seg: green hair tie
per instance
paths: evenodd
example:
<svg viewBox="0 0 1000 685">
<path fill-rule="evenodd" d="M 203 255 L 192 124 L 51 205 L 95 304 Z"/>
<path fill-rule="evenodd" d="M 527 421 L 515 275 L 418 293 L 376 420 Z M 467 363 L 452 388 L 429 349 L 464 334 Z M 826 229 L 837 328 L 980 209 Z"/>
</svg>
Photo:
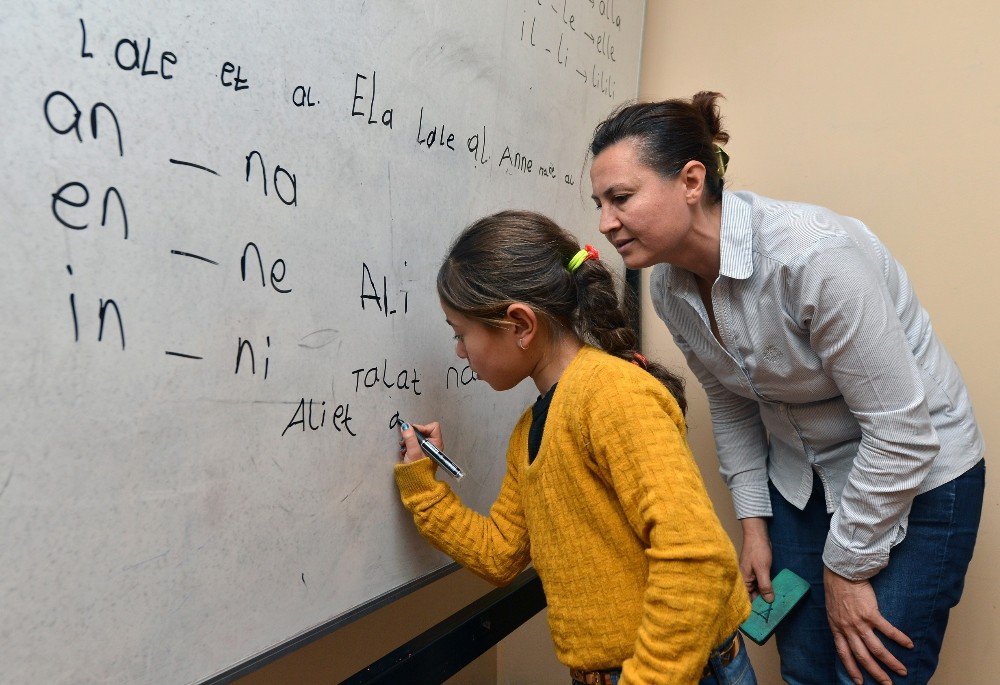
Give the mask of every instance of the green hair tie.
<svg viewBox="0 0 1000 685">
<path fill-rule="evenodd" d="M 599 259 L 599 253 L 593 246 L 588 244 L 585 248 L 578 251 L 570 260 L 566 268 L 571 273 L 575 273 L 582 264 L 589 259 Z"/>
<path fill-rule="evenodd" d="M 724 149 L 720 146 L 716 145 L 716 154 L 718 158 L 718 163 L 717 172 L 719 177 L 721 178 L 725 175 L 730 158 Z"/>
</svg>

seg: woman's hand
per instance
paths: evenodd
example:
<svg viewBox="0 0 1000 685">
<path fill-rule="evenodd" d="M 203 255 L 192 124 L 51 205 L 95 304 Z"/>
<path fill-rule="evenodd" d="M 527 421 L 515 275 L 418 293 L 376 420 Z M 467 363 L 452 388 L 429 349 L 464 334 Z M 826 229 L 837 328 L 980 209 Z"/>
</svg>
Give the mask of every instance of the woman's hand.
<svg viewBox="0 0 1000 685">
<path fill-rule="evenodd" d="M 891 685 L 891 679 L 880 666 L 879 661 L 900 676 L 906 676 L 907 670 L 886 647 L 875 633 L 876 629 L 886 637 L 909 649 L 913 647 L 913 641 L 883 617 L 879 611 L 876 597 L 869 580 L 853 581 L 845 578 L 824 567 L 824 583 L 827 612 L 837 652 L 852 680 L 860 685 L 863 679 L 859 664 L 878 682 L 885 685 Z"/>
<path fill-rule="evenodd" d="M 774 596 L 771 580 L 772 553 L 766 519 L 759 517 L 741 519 L 743 530 L 743 544 L 738 565 L 751 601 L 759 595 L 762 595 L 767 602 L 773 602 Z"/>
<path fill-rule="evenodd" d="M 410 463 L 426 457 L 421 448 L 415 435 L 414 428 L 427 438 L 430 442 L 443 451 L 443 437 L 439 422 L 434 422 L 427 424 L 412 424 L 400 423 L 400 431 L 402 438 L 400 442 L 400 458 L 403 463 Z"/>
</svg>

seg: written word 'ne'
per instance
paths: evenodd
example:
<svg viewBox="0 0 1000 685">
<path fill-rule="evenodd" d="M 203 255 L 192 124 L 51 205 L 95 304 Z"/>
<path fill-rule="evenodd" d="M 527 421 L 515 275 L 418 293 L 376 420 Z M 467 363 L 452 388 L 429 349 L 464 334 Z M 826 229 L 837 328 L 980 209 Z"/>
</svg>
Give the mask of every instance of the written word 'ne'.
<svg viewBox="0 0 1000 685">
<path fill-rule="evenodd" d="M 259 269 L 259 273 L 262 287 L 266 287 L 263 260 L 259 248 L 253 241 L 246 243 L 240 262 L 241 274 L 242 281 L 246 283 L 247 275 L 247 257 L 252 247 L 253 253 L 257 259 Z M 272 263 L 270 270 L 270 285 L 277 293 L 286 294 L 292 292 L 291 288 L 283 289 L 277 285 L 282 282 L 286 274 L 286 267 L 283 259 L 279 258 Z"/>
</svg>

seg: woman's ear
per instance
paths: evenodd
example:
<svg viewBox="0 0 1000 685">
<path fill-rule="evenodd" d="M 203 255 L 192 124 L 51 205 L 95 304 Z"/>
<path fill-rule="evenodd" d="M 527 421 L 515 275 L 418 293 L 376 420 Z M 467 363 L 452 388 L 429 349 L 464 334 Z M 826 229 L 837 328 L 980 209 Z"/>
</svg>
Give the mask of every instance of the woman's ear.
<svg viewBox="0 0 1000 685">
<path fill-rule="evenodd" d="M 684 193 L 686 202 L 691 205 L 698 204 L 701 200 L 704 191 L 706 174 L 706 168 L 700 161 L 694 160 L 690 160 L 682 169 L 677 177 L 684 186 Z"/>
<path fill-rule="evenodd" d="M 527 349 L 538 332 L 539 322 L 538 316 L 532 308 L 525 303 L 515 302 L 508 306 L 506 316 L 511 325 L 511 329 L 515 339 L 522 349 Z"/>
</svg>

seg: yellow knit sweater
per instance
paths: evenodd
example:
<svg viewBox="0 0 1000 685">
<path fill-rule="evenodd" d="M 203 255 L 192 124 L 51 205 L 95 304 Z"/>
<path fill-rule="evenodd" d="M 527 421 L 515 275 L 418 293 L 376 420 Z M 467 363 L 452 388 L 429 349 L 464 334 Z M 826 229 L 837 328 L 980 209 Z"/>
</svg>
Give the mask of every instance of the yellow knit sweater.
<svg viewBox="0 0 1000 685">
<path fill-rule="evenodd" d="M 396 466 L 395 477 L 403 500 L 424 538 L 476 574 L 500 586 L 511 581 L 531 560 L 541 578 L 548 604 L 548 620 L 559 660 L 571 668 L 595 669 L 622 668 L 621 685 L 644 683 L 697 683 L 712 648 L 718 645 L 749 615 L 749 601 L 739 575 L 734 548 L 718 521 L 685 438 L 685 423 L 676 401 L 656 379 L 636 366 L 591 347 L 584 347 L 561 376 L 550 405 L 539 454 L 528 464 L 528 433 L 532 416 L 530 407 L 517 423 L 509 442 L 506 473 L 497 499 L 486 517 L 462 505 L 448 486 L 434 478 L 435 465 L 428 459 Z"/>
</svg>

